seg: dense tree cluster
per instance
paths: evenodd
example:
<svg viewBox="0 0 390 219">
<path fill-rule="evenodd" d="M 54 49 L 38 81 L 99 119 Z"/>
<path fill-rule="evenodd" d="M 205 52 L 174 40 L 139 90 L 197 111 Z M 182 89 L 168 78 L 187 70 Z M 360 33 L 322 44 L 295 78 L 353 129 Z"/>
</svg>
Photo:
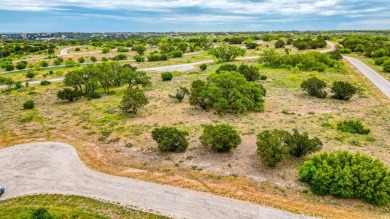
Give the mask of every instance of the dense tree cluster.
<svg viewBox="0 0 390 219">
<path fill-rule="evenodd" d="M 267 66 L 274 67 L 286 67 L 284 68 L 293 67 L 297 67 L 303 71 L 317 71 L 321 72 L 325 71 L 328 67 L 332 67 L 336 69 L 343 69 L 343 63 L 335 60 L 329 54 L 325 54 L 317 52 L 302 53 L 296 54 L 279 54 L 273 49 L 264 51 L 260 59 L 260 62 Z"/>
<path fill-rule="evenodd" d="M 236 57 L 240 56 L 244 56 L 246 52 L 246 50 L 235 46 L 225 45 L 223 45 L 216 48 L 210 49 L 208 53 L 214 56 L 218 59 L 225 62 L 228 61 L 234 60 Z"/>
<path fill-rule="evenodd" d="M 317 137 L 310 139 L 307 132 L 300 134 L 298 130 L 294 129 L 292 134 L 286 131 L 282 130 L 267 130 L 262 132 L 257 135 L 257 151 L 259 156 L 263 163 L 270 167 L 274 167 L 279 162 L 289 155 L 292 155 L 296 157 L 300 157 L 307 154 L 318 151 L 322 148 L 322 143 Z"/>
<path fill-rule="evenodd" d="M 326 42 L 323 38 L 319 37 L 315 38 L 317 39 L 307 38 L 295 40 L 292 42 L 293 46 L 297 48 L 299 50 L 313 49 L 322 48 L 326 47 L 327 43 Z"/>
<path fill-rule="evenodd" d="M 204 109 L 214 108 L 221 113 L 226 112 L 241 113 L 239 112 L 251 111 L 262 112 L 264 109 L 264 98 L 266 91 L 261 84 L 253 82 L 248 82 L 242 74 L 232 71 L 221 71 L 221 72 L 212 74 L 208 77 L 206 82 L 199 80 L 194 81 L 191 87 L 190 104 L 202 107 Z"/>
<path fill-rule="evenodd" d="M 344 151 L 334 152 L 329 153 L 325 152 L 311 157 L 306 161 L 303 166 L 299 167 L 299 174 L 300 180 L 307 183 L 315 194 L 322 195 L 327 195 L 329 194 L 337 197 L 362 199 L 370 203 L 378 205 L 384 205 L 390 203 L 390 174 L 388 169 L 383 163 L 378 160 L 375 160 L 365 155 L 358 154 L 354 154 Z"/>
<path fill-rule="evenodd" d="M 85 95 L 95 93 L 99 84 L 103 88 L 105 93 L 109 93 L 111 87 L 116 86 L 121 86 L 123 83 L 128 84 L 128 89 L 140 86 L 138 85 L 146 86 L 150 84 L 150 79 L 145 72 L 140 71 L 136 71 L 136 69 L 125 65 L 123 66 L 116 62 L 107 62 L 99 64 L 93 65 L 88 65 L 78 70 L 71 71 L 65 75 L 64 84 L 70 86 L 79 91 Z"/>
</svg>

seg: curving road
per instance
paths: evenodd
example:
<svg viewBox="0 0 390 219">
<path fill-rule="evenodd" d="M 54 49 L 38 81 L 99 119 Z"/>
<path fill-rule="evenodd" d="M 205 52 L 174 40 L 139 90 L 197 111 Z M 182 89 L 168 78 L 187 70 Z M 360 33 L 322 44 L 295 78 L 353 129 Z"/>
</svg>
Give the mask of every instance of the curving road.
<svg viewBox="0 0 390 219">
<path fill-rule="evenodd" d="M 0 150 L 0 183 L 6 190 L 0 200 L 8 199 L 17 196 L 41 193 L 64 194 L 72 194 L 118 202 L 123 205 L 131 205 L 147 211 L 152 210 L 164 215 L 176 218 L 206 218 L 211 219 L 216 218 L 231 219 L 242 218 L 309 218 L 303 216 L 272 208 L 208 194 L 174 187 L 108 175 L 89 169 L 81 162 L 75 149 L 69 144 L 53 142 L 43 142 L 18 145 Z"/>
<path fill-rule="evenodd" d="M 375 71 L 359 60 L 358 59 L 346 56 L 342 56 L 347 60 L 364 75 L 381 91 L 390 99 L 390 82 Z"/>
</svg>

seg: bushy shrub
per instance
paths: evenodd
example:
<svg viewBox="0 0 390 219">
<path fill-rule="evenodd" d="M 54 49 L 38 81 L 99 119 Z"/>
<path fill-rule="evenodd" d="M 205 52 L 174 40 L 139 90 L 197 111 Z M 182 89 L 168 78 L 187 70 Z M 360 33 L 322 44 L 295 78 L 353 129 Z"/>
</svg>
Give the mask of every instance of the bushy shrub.
<svg viewBox="0 0 390 219">
<path fill-rule="evenodd" d="M 292 155 L 296 157 L 301 157 L 301 156 L 321 150 L 323 143 L 316 137 L 310 139 L 307 132 L 301 134 L 297 131 L 299 130 L 294 129 L 292 134 L 289 133 L 284 141 L 289 150 L 290 155 Z"/>
<path fill-rule="evenodd" d="M 78 57 L 78 62 L 80 63 L 84 63 L 85 62 L 85 58 L 84 57 L 80 57 L 79 59 Z"/>
<path fill-rule="evenodd" d="M 247 65 L 241 64 L 239 68 L 238 67 L 238 72 L 243 75 L 246 79 L 248 81 L 256 81 L 260 79 L 260 75 L 259 71 L 257 67 L 252 65 Z"/>
<path fill-rule="evenodd" d="M 275 42 L 275 48 L 283 48 L 285 45 L 285 41 L 283 40 L 279 40 Z"/>
<path fill-rule="evenodd" d="M 202 64 L 198 67 L 203 71 L 207 69 L 207 64 Z"/>
<path fill-rule="evenodd" d="M 111 59 L 115 60 L 127 60 L 127 56 L 124 54 L 118 54 Z"/>
<path fill-rule="evenodd" d="M 225 65 L 221 65 L 216 71 L 216 73 L 218 73 L 222 71 L 237 71 L 238 69 L 238 68 L 236 65 L 232 64 L 223 64 Z"/>
<path fill-rule="evenodd" d="M 335 81 L 332 86 L 332 91 L 334 94 L 333 98 L 334 97 L 336 99 L 343 100 L 347 100 L 351 99 L 354 94 L 356 94 L 357 90 L 357 88 L 350 83 L 349 82 L 339 81 Z"/>
<path fill-rule="evenodd" d="M 23 104 L 23 108 L 26 109 L 24 110 L 31 109 L 35 108 L 35 104 L 33 100 L 27 100 L 29 101 L 25 101 Z"/>
<path fill-rule="evenodd" d="M 189 144 L 188 140 L 186 138 L 188 135 L 188 133 L 184 131 L 181 131 L 175 128 L 171 127 L 162 127 L 160 128 L 155 128 L 152 132 L 152 138 L 156 141 L 161 152 L 184 152 L 187 148 Z"/>
<path fill-rule="evenodd" d="M 34 78 L 37 74 L 36 73 L 32 71 L 28 71 L 26 74 L 26 77 L 31 79 Z"/>
<path fill-rule="evenodd" d="M 162 74 L 161 72 L 161 77 L 163 81 L 168 81 L 172 80 L 173 76 L 172 72 L 163 72 Z"/>
<path fill-rule="evenodd" d="M 360 120 L 352 119 L 347 120 L 341 121 L 337 123 L 337 129 L 344 132 L 348 132 L 353 134 L 357 133 L 358 134 L 368 134 L 370 133 L 370 129 L 367 129 L 365 128 Z"/>
<path fill-rule="evenodd" d="M 327 92 L 322 89 L 326 88 L 326 83 L 316 77 L 312 77 L 307 80 L 303 81 L 301 85 L 301 88 L 309 93 L 310 96 L 314 96 L 320 98 L 324 98 L 327 96 Z"/>
<path fill-rule="evenodd" d="M 96 62 L 97 60 L 98 59 L 94 56 L 90 57 L 90 59 L 92 62 Z"/>
<path fill-rule="evenodd" d="M 117 51 L 121 53 L 129 52 L 129 49 L 124 47 L 119 47 L 118 46 Z"/>
<path fill-rule="evenodd" d="M 380 161 L 358 153 L 354 154 L 344 151 L 339 152 L 323 153 L 313 156 L 304 163 L 304 165 L 298 168 L 300 180 L 307 183 L 315 194 L 321 195 L 325 195 L 329 194 L 337 197 L 362 199 L 369 203 L 377 205 L 387 205 L 390 201 L 390 174 L 388 168 Z"/>
<path fill-rule="evenodd" d="M 390 59 L 388 59 L 388 60 L 384 62 L 383 66 L 383 70 L 386 72 L 390 73 Z"/>
<path fill-rule="evenodd" d="M 149 102 L 143 91 L 140 89 L 131 89 L 126 91 L 122 98 L 122 100 L 119 107 L 122 111 L 127 113 L 132 112 L 130 113 L 136 114 L 139 108 L 149 103 Z"/>
<path fill-rule="evenodd" d="M 351 53 L 351 49 L 345 48 L 341 48 L 340 51 L 342 54 L 347 54 Z"/>
<path fill-rule="evenodd" d="M 241 142 L 241 138 L 239 134 L 237 132 L 232 126 L 225 124 L 221 124 L 217 125 L 206 125 L 205 124 L 203 133 L 200 137 L 200 140 L 203 146 L 210 147 L 210 148 L 219 153 L 224 153 L 228 152 L 232 149 L 236 148 Z"/>
<path fill-rule="evenodd" d="M 267 130 L 262 132 L 257 135 L 257 152 L 262 162 L 266 165 L 270 167 L 275 167 L 277 163 L 284 159 L 288 154 L 288 149 L 285 144 L 284 140 L 289 133 L 283 130 Z"/>
<path fill-rule="evenodd" d="M 71 102 L 78 99 L 82 96 L 82 93 L 80 91 L 73 89 L 68 88 L 64 88 L 63 90 L 58 91 L 57 96 L 59 99 L 63 100 L 67 100 Z"/>
<path fill-rule="evenodd" d="M 152 62 L 155 61 L 163 61 L 168 60 L 168 56 L 165 54 L 160 54 L 162 55 L 156 54 L 152 54 L 148 55 L 148 61 Z"/>
<path fill-rule="evenodd" d="M 284 158 L 288 156 L 289 154 L 296 157 L 300 157 L 304 155 L 318 151 L 322 148 L 322 143 L 317 137 L 310 139 L 307 132 L 301 134 L 295 129 L 293 130 L 293 134 L 283 130 L 267 130 L 262 132 L 257 135 L 257 151 L 260 158 L 267 166 L 273 167 Z"/>
<path fill-rule="evenodd" d="M 265 75 L 261 75 L 260 78 L 260 80 L 267 80 L 267 76 Z"/>
<path fill-rule="evenodd" d="M 46 80 L 42 81 L 40 83 L 41 86 L 46 86 L 51 84 L 51 82 Z"/>
<path fill-rule="evenodd" d="M 78 47 L 74 49 L 76 50 L 74 51 L 80 51 L 80 48 Z"/>
<path fill-rule="evenodd" d="M 143 56 L 137 55 L 135 57 L 134 55 L 134 60 L 137 62 L 144 62 L 145 60 L 145 58 Z"/>
<path fill-rule="evenodd" d="M 32 211 L 31 214 L 30 219 L 54 219 L 55 217 L 49 213 L 47 209 L 45 208 L 39 208 L 37 209 Z"/>
<path fill-rule="evenodd" d="M 254 49 L 258 46 L 260 46 L 256 43 L 246 43 L 245 45 L 247 49 Z"/>
</svg>

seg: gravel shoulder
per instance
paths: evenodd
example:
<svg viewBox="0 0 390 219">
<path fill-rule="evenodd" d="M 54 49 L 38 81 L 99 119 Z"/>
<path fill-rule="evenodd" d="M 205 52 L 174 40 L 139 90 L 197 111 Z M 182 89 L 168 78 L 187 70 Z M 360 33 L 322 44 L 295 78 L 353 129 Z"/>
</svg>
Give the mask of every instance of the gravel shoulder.
<svg viewBox="0 0 390 219">
<path fill-rule="evenodd" d="M 60 194 L 71 194 L 111 201 L 126 205 L 134 206 L 142 210 L 156 212 L 160 214 L 176 218 L 307 218 L 307 217 L 268 207 L 261 206 L 241 201 L 169 186 L 157 184 L 104 174 L 87 168 L 80 160 L 76 150 L 71 145 L 55 142 L 43 142 L 18 145 L 0 150 L 0 168 L 1 184 L 5 187 L 6 191 L 0 198 L 2 200 L 18 196 L 41 193 Z"/>
</svg>

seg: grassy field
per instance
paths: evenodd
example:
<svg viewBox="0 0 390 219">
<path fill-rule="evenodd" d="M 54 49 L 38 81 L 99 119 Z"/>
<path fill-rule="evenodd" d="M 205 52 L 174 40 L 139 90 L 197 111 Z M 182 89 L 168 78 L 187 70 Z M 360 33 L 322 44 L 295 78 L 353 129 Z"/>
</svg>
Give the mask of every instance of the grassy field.
<svg viewBox="0 0 390 219">
<path fill-rule="evenodd" d="M 129 207 L 121 206 L 117 204 L 92 199 L 73 195 L 33 195 L 29 196 L 21 197 L 0 201 L 0 218 L 4 219 L 25 218 L 30 218 L 32 213 L 33 212 L 40 208 L 44 208 L 57 219 L 77 218 L 79 219 L 98 218 L 102 219 L 117 218 L 124 218 L 161 219 L 168 218 L 156 214 L 139 211 Z"/>
</svg>

